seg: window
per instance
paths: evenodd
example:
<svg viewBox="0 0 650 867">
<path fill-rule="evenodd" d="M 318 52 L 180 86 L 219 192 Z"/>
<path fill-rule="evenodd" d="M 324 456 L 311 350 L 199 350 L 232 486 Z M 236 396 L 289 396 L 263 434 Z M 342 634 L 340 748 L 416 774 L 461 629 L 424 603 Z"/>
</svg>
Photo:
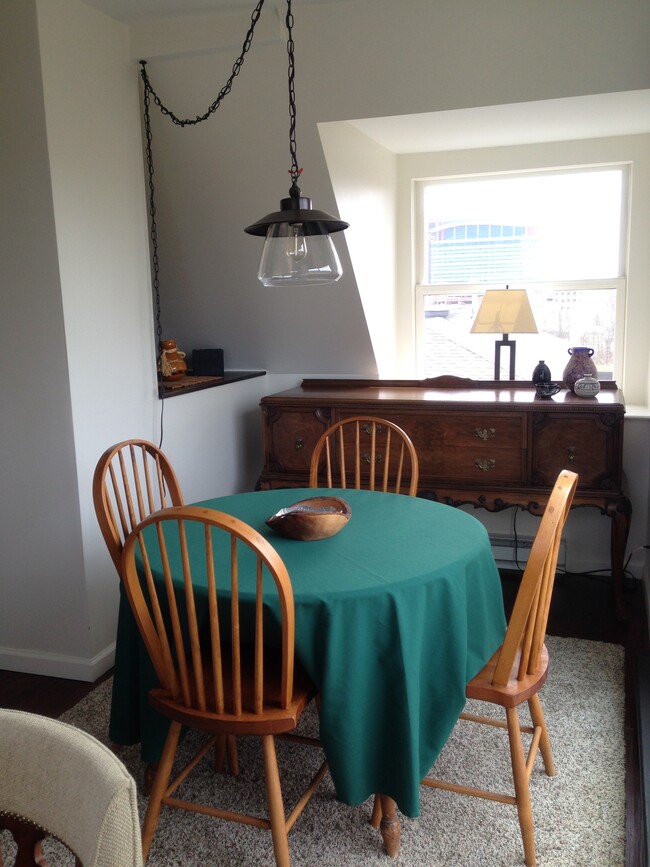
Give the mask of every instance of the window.
<svg viewBox="0 0 650 867">
<path fill-rule="evenodd" d="M 594 360 L 602 378 L 614 378 L 621 341 L 616 322 L 621 323 L 625 292 L 624 258 L 626 230 L 624 217 L 627 179 L 624 165 L 543 172 L 422 181 L 418 183 L 416 331 L 420 375 L 427 377 L 447 373 L 487 380 L 494 376 L 494 335 L 470 334 L 471 325 L 486 288 L 502 288 L 509 285 L 527 289 L 539 331 L 538 335 L 512 335 L 517 341 L 516 379 L 529 380 L 535 365 L 543 358 L 550 367 L 554 379 L 559 379 L 568 359 L 567 348 L 577 345 L 594 347 Z M 508 365 L 507 352 L 501 363 Z M 507 379 L 507 368 L 500 374 Z"/>
</svg>

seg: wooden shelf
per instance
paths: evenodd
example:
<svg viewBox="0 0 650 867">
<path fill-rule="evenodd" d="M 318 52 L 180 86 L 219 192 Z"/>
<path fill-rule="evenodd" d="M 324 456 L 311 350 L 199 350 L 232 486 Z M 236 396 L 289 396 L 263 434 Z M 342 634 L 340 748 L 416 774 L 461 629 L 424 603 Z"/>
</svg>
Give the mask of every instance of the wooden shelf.
<svg viewBox="0 0 650 867">
<path fill-rule="evenodd" d="M 267 371 L 248 371 L 226 370 L 223 376 L 196 376 L 188 375 L 176 381 L 159 383 L 159 397 L 164 399 L 188 393 L 216 387 L 265 375 Z"/>
</svg>

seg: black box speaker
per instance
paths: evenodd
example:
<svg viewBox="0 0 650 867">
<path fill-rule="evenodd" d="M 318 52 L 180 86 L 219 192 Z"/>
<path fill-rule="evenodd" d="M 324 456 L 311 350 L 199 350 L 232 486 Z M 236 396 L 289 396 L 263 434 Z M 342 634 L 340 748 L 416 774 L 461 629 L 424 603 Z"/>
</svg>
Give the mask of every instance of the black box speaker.
<svg viewBox="0 0 650 867">
<path fill-rule="evenodd" d="M 224 376 L 224 354 L 222 349 L 193 349 L 192 356 L 193 375 L 198 376 Z"/>
</svg>

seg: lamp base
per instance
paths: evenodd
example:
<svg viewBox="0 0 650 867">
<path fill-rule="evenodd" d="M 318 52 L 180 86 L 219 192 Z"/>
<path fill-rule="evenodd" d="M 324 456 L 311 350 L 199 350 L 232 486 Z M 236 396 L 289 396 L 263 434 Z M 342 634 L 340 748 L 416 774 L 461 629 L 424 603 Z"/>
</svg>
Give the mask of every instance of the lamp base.
<svg viewBox="0 0 650 867">
<path fill-rule="evenodd" d="M 500 363 L 501 347 L 509 347 L 509 380 L 515 380 L 515 361 L 516 341 L 508 339 L 508 334 L 504 334 L 502 339 L 495 342 L 495 357 L 494 380 L 501 380 L 500 369 Z"/>
</svg>

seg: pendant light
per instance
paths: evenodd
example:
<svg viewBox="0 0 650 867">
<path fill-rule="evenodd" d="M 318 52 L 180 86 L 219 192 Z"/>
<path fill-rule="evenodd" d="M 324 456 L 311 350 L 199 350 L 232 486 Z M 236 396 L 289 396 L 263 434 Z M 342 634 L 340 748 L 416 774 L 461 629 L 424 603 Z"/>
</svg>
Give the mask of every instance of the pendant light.
<svg viewBox="0 0 650 867">
<path fill-rule="evenodd" d="M 288 33 L 287 43 L 289 106 L 290 123 L 289 138 L 291 162 L 290 176 L 292 182 L 288 197 L 281 200 L 279 211 L 268 214 L 245 229 L 248 234 L 266 237 L 258 270 L 258 279 L 267 287 L 318 285 L 337 281 L 341 277 L 342 268 L 330 234 L 348 228 L 349 224 L 321 211 L 312 208 L 311 199 L 303 196 L 297 182 L 303 170 L 298 167 L 296 151 L 295 63 L 292 30 L 294 21 L 291 0 L 287 0 L 286 26 Z"/>
</svg>

